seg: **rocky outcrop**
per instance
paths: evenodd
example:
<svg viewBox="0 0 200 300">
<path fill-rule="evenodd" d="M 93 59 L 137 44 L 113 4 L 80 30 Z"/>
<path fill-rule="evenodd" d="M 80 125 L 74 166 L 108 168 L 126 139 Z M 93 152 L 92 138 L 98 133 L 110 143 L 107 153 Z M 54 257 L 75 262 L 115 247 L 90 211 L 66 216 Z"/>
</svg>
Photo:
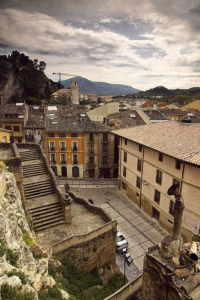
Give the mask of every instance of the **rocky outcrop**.
<svg viewBox="0 0 200 300">
<path fill-rule="evenodd" d="M 29 242 L 31 241 L 32 248 L 39 249 L 39 245 L 34 245 L 34 238 L 30 230 L 27 222 L 25 216 L 21 201 L 20 194 L 17 188 L 14 176 L 12 173 L 6 173 L 7 189 L 5 196 L 0 201 L 0 278 L 0 285 L 7 283 L 13 287 L 19 287 L 21 288 L 20 292 L 24 291 L 24 293 L 29 292 L 33 292 L 35 299 L 38 299 L 37 292 L 41 290 L 41 288 L 47 288 L 52 287 L 55 283 L 54 279 L 48 276 L 48 259 L 47 254 L 43 251 L 39 251 L 42 258 L 40 259 L 34 257 L 32 252 L 27 244 L 29 243 L 25 240 L 25 236 L 29 235 Z M 27 278 L 27 282 L 30 284 L 22 284 L 20 277 L 16 276 L 16 273 L 23 273 Z M 6 254 L 9 250 L 17 258 L 14 264 L 7 254 Z M 7 276 L 9 272 L 14 272 L 15 276 Z M 63 298 L 67 300 L 65 292 L 63 293 Z M 5 249 L 5 255 L 3 252 Z"/>
<path fill-rule="evenodd" d="M 49 100 L 51 94 L 58 90 L 58 84 L 47 78 L 44 72 L 34 67 L 33 61 L 29 59 L 29 57 L 19 53 L 18 51 L 13 51 L 11 55 L 8 56 L 4 55 L 0 56 L 0 91 L 2 98 L 3 104 L 14 102 L 22 102 L 26 100 L 28 104 L 33 104 L 44 98 Z"/>
</svg>

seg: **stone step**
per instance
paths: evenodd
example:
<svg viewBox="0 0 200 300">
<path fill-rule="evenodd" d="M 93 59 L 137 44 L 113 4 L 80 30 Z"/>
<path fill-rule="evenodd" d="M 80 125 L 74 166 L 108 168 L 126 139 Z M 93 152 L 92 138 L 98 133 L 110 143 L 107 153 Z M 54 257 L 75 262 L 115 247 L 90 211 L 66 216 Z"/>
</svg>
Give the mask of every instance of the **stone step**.
<svg viewBox="0 0 200 300">
<path fill-rule="evenodd" d="M 28 200 L 34 198 L 42 197 L 48 195 L 56 193 L 55 192 L 51 190 L 49 191 L 47 191 L 41 192 L 35 195 L 31 195 L 30 193 L 30 195 L 26 195 L 25 198 Z"/>
<path fill-rule="evenodd" d="M 44 222 L 46 222 L 44 223 L 51 221 L 55 219 L 62 218 L 63 220 L 64 216 L 62 212 L 57 212 L 52 215 L 53 214 L 47 214 L 47 215 L 42 217 L 42 215 L 39 219 L 39 217 L 37 218 L 33 218 L 33 225 L 36 226 L 38 225 L 36 224 L 40 224 Z"/>
<path fill-rule="evenodd" d="M 60 202 L 56 202 L 46 205 L 34 208 L 31 208 L 30 210 L 32 215 L 32 211 L 34 214 L 34 212 L 38 212 L 43 210 L 46 209 L 56 207 L 60 207 L 58 206 L 62 207 L 61 206 Z"/>
<path fill-rule="evenodd" d="M 36 176 L 48 174 L 47 173 L 46 171 L 41 172 L 43 171 L 40 172 L 37 172 L 25 174 L 23 174 L 23 178 L 26 178 Z"/>
<path fill-rule="evenodd" d="M 41 185 L 42 184 L 36 185 L 32 187 L 28 186 L 30 187 L 24 187 L 25 194 L 32 193 L 33 191 L 33 193 L 38 191 L 40 190 L 49 189 L 53 189 L 53 187 L 51 183 L 47 184 Z"/>
<path fill-rule="evenodd" d="M 31 193 L 37 193 L 39 191 L 45 190 L 46 188 L 46 190 L 50 189 L 53 190 L 53 188 L 52 184 L 48 184 L 42 185 L 41 184 L 37 186 L 36 185 L 32 187 L 31 187 L 26 188 L 25 186 L 24 191 L 25 195 L 27 195 Z"/>
<path fill-rule="evenodd" d="M 43 230 L 49 229 L 49 228 L 64 224 L 66 224 L 65 220 L 59 220 L 61 221 L 57 221 L 56 223 L 53 223 L 41 226 L 35 227 L 34 226 L 34 231 L 37 232 Z"/>
<path fill-rule="evenodd" d="M 53 208 L 46 210 L 45 210 L 38 212 L 31 213 L 31 214 L 33 218 L 34 219 L 38 219 L 38 218 L 43 216 L 44 215 L 50 215 L 56 213 L 63 213 L 62 210 L 62 208 L 56 207 L 57 208 Z"/>
<path fill-rule="evenodd" d="M 42 221 L 38 221 L 34 222 L 33 220 L 33 226 L 36 227 L 44 226 L 54 224 L 59 221 L 64 221 L 64 217 L 63 215 L 58 217 L 53 217 L 45 219 L 42 219 Z"/>
<path fill-rule="evenodd" d="M 49 195 L 49 192 L 54 193 L 54 190 L 52 186 L 48 187 L 43 187 L 42 189 L 42 187 L 35 189 L 27 191 L 25 189 L 25 197 L 28 197 L 34 195 L 38 195 L 36 194 L 47 192 Z"/>
<path fill-rule="evenodd" d="M 24 188 L 28 189 L 30 187 L 35 187 L 41 185 L 48 184 L 52 184 L 50 179 L 48 180 L 42 180 L 44 181 L 30 183 L 24 184 Z"/>
</svg>

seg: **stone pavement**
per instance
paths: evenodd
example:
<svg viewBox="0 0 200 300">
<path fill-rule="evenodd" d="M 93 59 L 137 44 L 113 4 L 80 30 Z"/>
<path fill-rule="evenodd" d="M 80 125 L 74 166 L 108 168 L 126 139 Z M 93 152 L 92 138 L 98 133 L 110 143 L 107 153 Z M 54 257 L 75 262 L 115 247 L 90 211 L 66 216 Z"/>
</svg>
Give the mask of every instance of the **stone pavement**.
<svg viewBox="0 0 200 300">
<path fill-rule="evenodd" d="M 90 182 L 91 188 L 88 187 L 88 181 L 84 180 L 59 180 L 60 187 L 64 189 L 64 183 L 68 182 L 71 188 L 71 192 L 75 193 L 78 196 L 93 200 L 95 205 L 99 205 L 101 207 L 115 219 L 118 223 L 118 229 L 125 237 L 129 243 L 128 250 L 133 259 L 133 263 L 129 266 L 125 264 L 125 272 L 126 276 L 129 281 L 133 279 L 137 276 L 142 273 L 143 267 L 143 262 L 145 251 L 151 246 L 160 242 L 168 233 L 162 228 L 161 228 L 156 220 L 151 218 L 134 204 L 123 192 L 118 190 L 118 184 L 117 180 L 109 180 L 104 184 L 96 180 L 93 181 L 93 186 Z M 121 253 L 116 253 L 116 261 L 122 272 L 124 272 L 124 261 Z M 87 181 L 83 185 L 82 181 Z M 105 187 L 106 183 L 109 187 Z M 106 182 L 106 180 L 102 181 L 102 182 Z"/>
</svg>

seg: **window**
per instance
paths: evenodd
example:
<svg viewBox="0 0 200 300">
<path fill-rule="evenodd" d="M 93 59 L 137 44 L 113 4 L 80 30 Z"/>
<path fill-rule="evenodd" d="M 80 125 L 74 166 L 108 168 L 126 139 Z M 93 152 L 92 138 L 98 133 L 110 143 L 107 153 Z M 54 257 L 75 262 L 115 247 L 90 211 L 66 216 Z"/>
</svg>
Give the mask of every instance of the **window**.
<svg viewBox="0 0 200 300">
<path fill-rule="evenodd" d="M 13 131 L 16 132 L 20 132 L 20 127 L 18 126 L 13 126 Z"/>
<path fill-rule="evenodd" d="M 90 165 L 94 165 L 94 157 L 89 157 L 89 163 Z"/>
<path fill-rule="evenodd" d="M 62 154 L 60 155 L 61 159 L 61 163 L 63 164 L 66 164 L 66 154 Z"/>
<path fill-rule="evenodd" d="M 56 162 L 56 155 L 54 154 L 50 154 L 50 163 L 51 163 L 55 164 Z"/>
<path fill-rule="evenodd" d="M 163 154 L 161 153 L 159 153 L 159 161 L 162 162 L 163 162 Z"/>
<path fill-rule="evenodd" d="M 124 151 L 124 162 L 127 162 L 127 152 Z"/>
<path fill-rule="evenodd" d="M 91 145 L 89 147 L 89 153 L 94 153 L 94 147 L 95 146 Z"/>
<path fill-rule="evenodd" d="M 108 133 L 103 133 L 103 141 L 108 141 Z"/>
<path fill-rule="evenodd" d="M 162 172 L 158 170 L 157 169 L 156 182 L 161 185 L 162 183 Z"/>
<path fill-rule="evenodd" d="M 140 188 L 141 182 L 140 177 L 137 176 L 136 184 L 137 188 L 141 189 Z"/>
<path fill-rule="evenodd" d="M 181 161 L 177 160 L 176 160 L 175 164 L 175 168 L 179 170 L 180 170 L 181 166 Z"/>
<path fill-rule="evenodd" d="M 93 133 L 90 133 L 90 142 L 93 142 Z"/>
<path fill-rule="evenodd" d="M 53 133 L 49 133 L 49 137 L 55 137 L 55 134 Z"/>
<path fill-rule="evenodd" d="M 66 137 L 66 134 L 64 133 L 60 133 L 60 135 L 58 136 L 62 137 Z"/>
<path fill-rule="evenodd" d="M 123 176 L 126 177 L 126 167 L 123 167 Z"/>
<path fill-rule="evenodd" d="M 155 191 L 154 200 L 158 205 L 160 202 L 160 192 L 156 190 Z"/>
<path fill-rule="evenodd" d="M 173 217 L 175 214 L 175 201 L 174 203 L 171 199 L 170 202 L 169 212 Z"/>
<path fill-rule="evenodd" d="M 173 179 L 173 185 L 178 185 L 178 191 L 180 188 L 180 181 L 179 181 L 175 179 Z"/>
<path fill-rule="evenodd" d="M 77 133 L 73 133 L 72 132 L 71 137 L 78 137 Z"/>
<path fill-rule="evenodd" d="M 49 147 L 50 145 L 49 150 L 51 151 L 55 151 L 55 142 L 49 142 Z"/>
<path fill-rule="evenodd" d="M 125 139 L 125 145 L 127 145 L 127 139 Z"/>
<path fill-rule="evenodd" d="M 142 145 L 139 145 L 139 151 L 142 152 Z"/>
<path fill-rule="evenodd" d="M 125 184 L 122 180 L 122 189 L 126 191 L 126 182 Z"/>
<path fill-rule="evenodd" d="M 106 156 L 102 156 L 102 164 L 107 164 L 108 162 L 108 157 Z"/>
<path fill-rule="evenodd" d="M 103 145 L 103 150 L 101 151 L 106 152 L 108 151 L 108 145 L 106 144 Z"/>
<path fill-rule="evenodd" d="M 65 142 L 60 142 L 60 151 L 66 151 L 66 149 Z"/>
<path fill-rule="evenodd" d="M 138 159 L 137 170 L 141 172 L 141 161 L 142 160 Z"/>
<path fill-rule="evenodd" d="M 78 154 L 73 154 L 73 157 L 72 164 L 78 164 Z"/>
<path fill-rule="evenodd" d="M 157 209 L 153 207 L 153 218 L 154 218 L 158 221 L 159 221 L 160 213 Z"/>
<path fill-rule="evenodd" d="M 11 130 L 11 126 L 9 125 L 5 125 L 5 129 L 7 130 Z"/>
<path fill-rule="evenodd" d="M 72 142 L 72 151 L 78 151 L 78 142 Z"/>
</svg>

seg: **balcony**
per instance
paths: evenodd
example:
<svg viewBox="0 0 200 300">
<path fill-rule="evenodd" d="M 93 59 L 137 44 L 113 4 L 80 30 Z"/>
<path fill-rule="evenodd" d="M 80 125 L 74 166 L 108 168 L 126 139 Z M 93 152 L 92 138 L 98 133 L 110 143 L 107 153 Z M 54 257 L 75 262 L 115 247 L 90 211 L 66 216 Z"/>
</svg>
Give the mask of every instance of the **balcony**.
<svg viewBox="0 0 200 300">
<path fill-rule="evenodd" d="M 95 143 L 94 139 L 88 139 L 88 144 L 94 144 Z"/>
<path fill-rule="evenodd" d="M 28 140 L 33 140 L 34 136 L 32 135 L 25 135 L 25 138 Z"/>
<path fill-rule="evenodd" d="M 50 164 L 56 164 L 56 161 L 52 161 L 54 160 L 50 161 Z"/>
<path fill-rule="evenodd" d="M 73 160 L 72 163 L 73 165 L 77 165 L 78 163 L 78 161 L 77 160 Z"/>
<path fill-rule="evenodd" d="M 103 167 L 110 167 L 110 165 L 108 161 L 102 161 L 101 164 Z"/>
<path fill-rule="evenodd" d="M 108 148 L 103 148 L 102 150 L 102 154 L 105 154 L 103 153 L 107 154 L 108 152 Z"/>
<path fill-rule="evenodd" d="M 66 161 L 60 161 L 59 164 L 66 164 Z"/>
<path fill-rule="evenodd" d="M 93 150 L 89 150 L 88 153 L 90 155 L 94 155 L 95 153 L 95 151 Z"/>
<path fill-rule="evenodd" d="M 55 147 L 49 147 L 49 151 L 53 152 L 52 151 L 54 152 L 55 151 Z"/>
<path fill-rule="evenodd" d="M 77 152 L 78 151 L 78 147 L 73 147 L 71 148 L 72 152 Z"/>
<path fill-rule="evenodd" d="M 110 139 L 108 137 L 107 139 L 103 138 L 101 140 L 102 143 L 109 143 Z"/>
<path fill-rule="evenodd" d="M 66 151 L 66 147 L 61 147 L 60 146 L 59 151 Z"/>
</svg>

